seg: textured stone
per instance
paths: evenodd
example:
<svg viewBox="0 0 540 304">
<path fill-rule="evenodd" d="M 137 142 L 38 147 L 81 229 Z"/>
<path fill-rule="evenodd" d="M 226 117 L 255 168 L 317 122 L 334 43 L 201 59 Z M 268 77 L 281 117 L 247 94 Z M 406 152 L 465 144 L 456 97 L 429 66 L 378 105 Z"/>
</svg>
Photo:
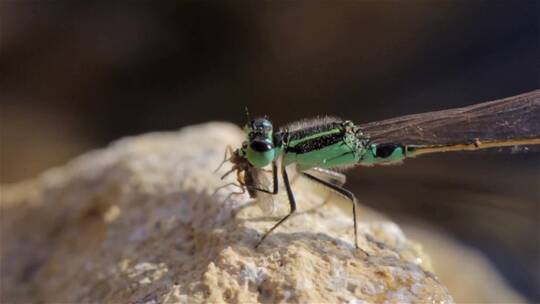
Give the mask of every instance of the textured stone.
<svg viewBox="0 0 540 304">
<path fill-rule="evenodd" d="M 370 254 L 369 258 L 354 247 L 350 204 L 336 195 L 330 195 L 304 180 L 298 180 L 293 186 L 300 211 L 272 234 L 257 250 L 253 248 L 261 235 L 281 216 L 288 212 L 287 197 L 278 194 L 274 214 L 266 214 L 245 194 L 223 200 L 235 187 L 224 188 L 212 197 L 215 188 L 234 180 L 232 175 L 223 182 L 213 171 L 221 161 L 226 144 L 238 145 L 244 136 L 237 127 L 221 122 L 185 128 L 179 132 L 155 133 L 120 140 L 106 148 L 88 153 L 59 168 L 50 170 L 34 180 L 2 188 L 2 302 L 47 302 L 185 303 L 210 302 L 251 303 L 257 302 L 330 303 L 452 303 L 452 298 L 432 272 L 429 259 L 419 245 L 408 241 L 397 225 L 361 207 L 360 244 Z"/>
</svg>

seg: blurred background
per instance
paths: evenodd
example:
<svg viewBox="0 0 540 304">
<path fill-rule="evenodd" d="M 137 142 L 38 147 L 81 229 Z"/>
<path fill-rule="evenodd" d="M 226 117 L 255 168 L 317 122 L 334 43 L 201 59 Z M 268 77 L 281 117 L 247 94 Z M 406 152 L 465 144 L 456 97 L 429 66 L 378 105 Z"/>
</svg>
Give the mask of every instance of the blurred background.
<svg viewBox="0 0 540 304">
<path fill-rule="evenodd" d="M 12 183 L 33 177 L 50 167 L 57 166 L 86 151 L 104 146 L 120 137 L 158 130 L 176 130 L 187 125 L 216 120 L 245 123 L 244 107 L 248 106 L 253 115 L 269 115 L 277 125 L 301 118 L 324 114 L 339 116 L 361 123 L 407 114 L 457 107 L 505 97 L 536 89 L 540 86 L 540 1 L 298 1 L 246 2 L 146 1 L 57 1 L 0 1 L 0 61 L 1 183 Z M 348 185 L 363 203 L 391 216 L 399 223 L 421 223 L 442 231 L 486 254 L 512 287 L 533 302 L 540 301 L 540 237 L 540 155 L 535 153 L 514 155 L 490 153 L 460 153 L 422 157 L 396 167 L 360 168 L 350 172 Z"/>
</svg>

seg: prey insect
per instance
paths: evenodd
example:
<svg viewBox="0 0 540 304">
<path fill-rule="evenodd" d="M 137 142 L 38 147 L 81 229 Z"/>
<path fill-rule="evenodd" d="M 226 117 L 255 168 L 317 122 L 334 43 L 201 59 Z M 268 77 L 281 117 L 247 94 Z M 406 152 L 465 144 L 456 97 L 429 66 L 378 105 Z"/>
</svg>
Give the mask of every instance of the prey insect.
<svg viewBox="0 0 540 304">
<path fill-rule="evenodd" d="M 245 128 L 247 137 L 240 148 L 233 150 L 228 146 L 223 163 L 229 161 L 233 166 L 222 178 L 233 172 L 237 174 L 237 186 L 242 194 L 247 190 L 252 197 L 272 204 L 272 196 L 278 194 L 280 174 L 289 201 L 290 212 L 274 224 L 262 237 L 255 247 L 260 245 L 269 235 L 292 215 L 297 209 L 295 197 L 291 187 L 288 168 L 294 166 L 300 175 L 346 197 L 352 204 L 355 245 L 358 249 L 357 208 L 357 200 L 354 194 L 343 187 L 345 183 L 345 175 L 333 170 L 361 166 L 388 165 L 401 163 L 404 159 L 426 154 L 456 151 L 478 150 L 491 148 L 520 147 L 525 150 L 540 150 L 540 90 L 499 100 L 453 109 L 404 116 L 371 123 L 357 125 L 351 121 L 328 117 L 303 120 L 275 130 L 271 121 L 266 118 L 249 119 Z M 263 168 L 271 165 L 272 181 L 271 189 Z"/>
<path fill-rule="evenodd" d="M 225 199 L 225 202 L 234 195 L 244 194 L 247 190 L 251 198 L 257 199 L 259 204 L 263 212 L 272 213 L 274 208 L 274 203 L 272 195 L 278 193 L 278 183 L 274 184 L 274 188 L 271 192 L 269 189 L 270 182 L 266 176 L 266 170 L 254 166 L 249 163 L 246 158 L 239 155 L 238 150 L 233 151 L 231 146 L 227 146 L 226 149 L 224 159 L 220 165 L 215 171 L 216 172 L 227 162 L 231 162 L 233 165 L 231 169 L 221 176 L 221 179 L 223 179 L 235 171 L 237 183 L 229 183 L 217 188 L 214 192 L 215 195 L 220 190 L 226 187 L 235 186 L 239 191 L 230 193 Z"/>
</svg>

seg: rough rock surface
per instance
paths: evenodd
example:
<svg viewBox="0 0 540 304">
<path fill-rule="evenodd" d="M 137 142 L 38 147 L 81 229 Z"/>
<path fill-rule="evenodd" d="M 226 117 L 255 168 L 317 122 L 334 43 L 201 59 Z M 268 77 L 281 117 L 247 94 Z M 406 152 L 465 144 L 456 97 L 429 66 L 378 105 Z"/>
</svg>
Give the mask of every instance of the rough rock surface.
<svg viewBox="0 0 540 304">
<path fill-rule="evenodd" d="M 332 194 L 329 203 L 323 204 L 328 195 L 312 185 L 299 179 L 293 186 L 298 202 L 299 212 L 270 236 L 258 249 L 253 249 L 261 234 L 288 210 L 287 199 L 279 194 L 275 214 L 264 214 L 246 194 L 223 200 L 235 187 L 226 188 L 212 196 L 214 189 L 235 177 L 222 181 L 212 172 L 220 163 L 226 144 L 239 145 L 243 135 L 237 127 L 220 122 L 185 128 L 179 132 L 155 133 L 121 140 L 104 149 L 85 154 L 63 167 L 50 170 L 34 180 L 2 188 L 2 245 L 0 251 L 2 262 L 2 302 L 80 303 L 85 302 L 136 303 L 199 303 L 203 302 L 260 303 L 288 302 L 299 303 L 451 303 L 453 299 L 432 272 L 429 260 L 419 246 L 407 240 L 398 226 L 361 208 L 360 240 L 369 257 L 354 248 L 350 204 Z"/>
</svg>

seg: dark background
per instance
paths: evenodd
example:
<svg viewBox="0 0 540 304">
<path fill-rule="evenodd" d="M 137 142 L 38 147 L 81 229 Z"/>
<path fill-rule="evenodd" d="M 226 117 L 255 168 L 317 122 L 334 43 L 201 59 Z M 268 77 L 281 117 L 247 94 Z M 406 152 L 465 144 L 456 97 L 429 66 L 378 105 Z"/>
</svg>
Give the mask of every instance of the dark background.
<svg viewBox="0 0 540 304">
<path fill-rule="evenodd" d="M 6 1 L 0 2 L 1 183 L 9 183 L 32 177 L 49 167 L 59 165 L 89 149 L 100 147 L 119 137 L 157 130 L 174 130 L 186 125 L 216 120 L 244 123 L 244 105 L 255 115 L 268 114 L 277 124 L 321 114 L 337 115 L 361 123 L 400 115 L 455 107 L 510 96 L 540 87 L 539 1 L 289 1 L 256 2 L 132 1 Z M 397 218 L 418 218 L 436 225 L 488 254 L 512 285 L 533 301 L 540 301 L 539 281 L 540 155 L 532 153 L 519 155 L 498 155 L 494 153 L 462 153 L 453 155 L 437 155 L 409 161 L 402 166 L 353 170 L 348 186 L 355 191 L 362 202 Z"/>
</svg>

